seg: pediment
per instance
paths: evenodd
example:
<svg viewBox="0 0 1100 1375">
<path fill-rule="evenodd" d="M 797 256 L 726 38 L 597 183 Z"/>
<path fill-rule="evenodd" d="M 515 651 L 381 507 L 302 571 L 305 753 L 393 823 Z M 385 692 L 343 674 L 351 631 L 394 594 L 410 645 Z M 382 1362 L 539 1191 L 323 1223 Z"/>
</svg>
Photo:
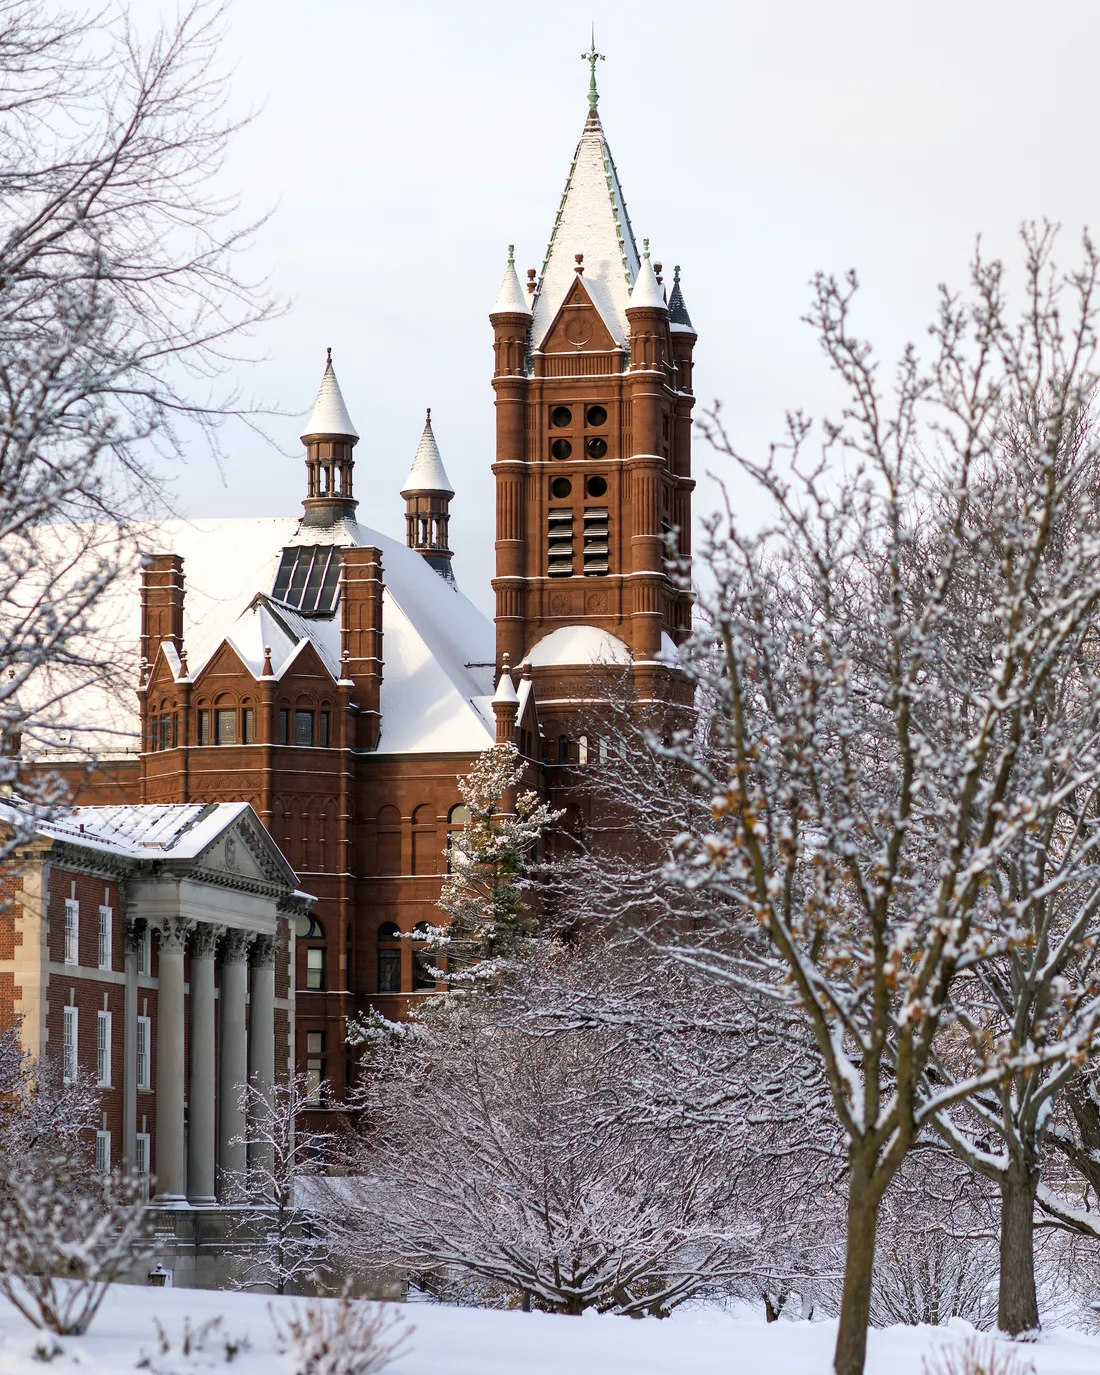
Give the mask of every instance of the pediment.
<svg viewBox="0 0 1100 1375">
<path fill-rule="evenodd" d="M 255 675 L 231 643 L 226 639 L 220 644 L 195 677 L 195 686 L 199 687 L 211 676 L 235 676 L 246 675 L 250 681 Z"/>
<path fill-rule="evenodd" d="M 545 353 L 607 352 L 618 347 L 612 334 L 594 303 L 581 275 L 577 275 L 566 293 L 565 298 L 539 348 Z"/>
<path fill-rule="evenodd" d="M 296 878 L 252 811 L 246 811 L 237 820 L 213 841 L 197 858 L 197 865 L 205 871 L 247 882 L 275 882 L 296 885 Z"/>
</svg>

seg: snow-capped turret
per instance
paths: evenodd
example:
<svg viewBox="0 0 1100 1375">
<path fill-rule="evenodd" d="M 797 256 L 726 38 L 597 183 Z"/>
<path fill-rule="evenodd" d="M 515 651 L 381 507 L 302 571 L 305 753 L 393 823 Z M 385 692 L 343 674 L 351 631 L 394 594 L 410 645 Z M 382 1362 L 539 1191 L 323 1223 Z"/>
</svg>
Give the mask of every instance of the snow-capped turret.
<svg viewBox="0 0 1100 1375">
<path fill-rule="evenodd" d="M 311 437 L 343 437 L 356 440 L 360 437 L 352 422 L 346 406 L 332 364 L 331 349 L 329 347 L 326 366 L 309 421 L 301 438 L 306 444 Z"/>
<path fill-rule="evenodd" d="M 509 245 L 509 254 L 506 269 L 497 299 L 490 316 L 509 314 L 531 316 L 531 308 L 521 286 L 515 266 L 514 253 L 514 245 Z"/>
<path fill-rule="evenodd" d="M 346 407 L 333 367 L 330 347 L 317 398 L 301 441 L 306 445 L 307 489 L 302 526 L 315 533 L 321 530 L 330 531 L 351 519 L 357 503 L 353 498 L 353 450 L 359 438 Z"/>
<path fill-rule="evenodd" d="M 628 310 L 643 308 L 657 309 L 663 311 L 668 311 L 662 288 L 658 281 L 651 262 L 647 238 L 644 243 L 642 260 L 629 302 Z"/>
<path fill-rule="evenodd" d="M 453 554 L 449 546 L 449 504 L 454 492 L 444 468 L 431 423 L 431 411 L 429 407 L 421 438 L 407 479 L 400 494 L 406 501 L 407 546 L 421 554 L 433 569 L 449 582 L 454 581 L 451 565 Z"/>
<path fill-rule="evenodd" d="M 519 698 L 512 679 L 508 653 L 502 656 L 502 669 L 496 692 L 491 701 L 496 723 L 496 740 L 498 745 L 514 743 L 515 731 L 519 707 Z"/>
</svg>

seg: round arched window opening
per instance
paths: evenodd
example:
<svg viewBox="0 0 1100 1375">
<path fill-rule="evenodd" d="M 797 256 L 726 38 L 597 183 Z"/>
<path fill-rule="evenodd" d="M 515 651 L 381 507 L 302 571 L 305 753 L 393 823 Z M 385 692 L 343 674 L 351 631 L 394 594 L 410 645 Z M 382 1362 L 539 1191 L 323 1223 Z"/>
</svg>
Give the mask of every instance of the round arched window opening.
<svg viewBox="0 0 1100 1375">
<path fill-rule="evenodd" d="M 560 477 L 553 480 L 551 484 L 551 494 L 554 498 L 561 499 L 569 497 L 572 491 L 572 486 L 571 482 L 568 478 Z"/>
<path fill-rule="evenodd" d="M 587 441 L 586 449 L 587 453 L 590 458 L 601 458 L 607 455 L 608 449 L 607 441 L 601 437 L 594 437 Z"/>
<path fill-rule="evenodd" d="M 556 406 L 551 413 L 551 424 L 557 428 L 565 428 L 571 425 L 572 421 L 572 412 L 567 406 Z"/>
<path fill-rule="evenodd" d="M 564 460 L 569 458 L 572 452 L 572 445 L 570 441 L 566 439 L 556 439 L 551 446 L 551 453 L 553 458 L 559 460 Z"/>
<path fill-rule="evenodd" d="M 607 482 L 605 478 L 601 476 L 590 476 L 586 482 L 586 491 L 589 496 L 594 497 L 603 497 L 607 491 Z"/>
<path fill-rule="evenodd" d="M 325 940 L 325 933 L 323 927 L 312 914 L 302 914 L 297 917 L 295 923 L 295 933 L 298 940 Z"/>
<path fill-rule="evenodd" d="M 599 428 L 605 425 L 608 417 L 606 409 L 600 405 L 595 405 L 588 408 L 586 417 L 587 423 L 590 427 Z"/>
<path fill-rule="evenodd" d="M 379 926 L 376 939 L 377 951 L 377 988 L 379 993 L 397 993 L 402 991 L 401 932 L 394 922 L 385 922 Z"/>
</svg>

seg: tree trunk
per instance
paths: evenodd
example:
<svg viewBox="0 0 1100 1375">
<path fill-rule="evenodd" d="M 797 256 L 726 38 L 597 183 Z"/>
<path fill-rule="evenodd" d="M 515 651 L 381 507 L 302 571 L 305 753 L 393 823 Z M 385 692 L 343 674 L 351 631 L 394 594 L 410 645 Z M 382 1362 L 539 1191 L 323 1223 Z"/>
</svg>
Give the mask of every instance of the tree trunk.
<svg viewBox="0 0 1100 1375">
<path fill-rule="evenodd" d="M 1022 1164 L 1014 1163 L 1000 1181 L 1001 1209 L 1000 1262 L 998 1327 L 1012 1337 L 1039 1330 L 1034 1261 L 1034 1205 L 1039 1172 Z"/>
<path fill-rule="evenodd" d="M 863 1375 L 870 1311 L 877 1222 L 878 1197 L 871 1188 L 871 1168 L 860 1161 L 850 1160 L 845 1271 L 834 1365 L 836 1375 Z"/>
</svg>

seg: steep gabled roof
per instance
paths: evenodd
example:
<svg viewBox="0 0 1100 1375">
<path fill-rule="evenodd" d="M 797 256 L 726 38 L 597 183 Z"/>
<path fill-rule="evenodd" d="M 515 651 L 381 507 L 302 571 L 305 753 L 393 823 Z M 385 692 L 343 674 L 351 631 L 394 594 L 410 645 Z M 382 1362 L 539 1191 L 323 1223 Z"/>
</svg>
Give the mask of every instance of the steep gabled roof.
<svg viewBox="0 0 1100 1375">
<path fill-rule="evenodd" d="M 327 362 L 313 409 L 302 438 L 312 435 L 337 435 L 355 438 L 359 437 L 348 412 L 334 370 L 329 349 Z"/>
<path fill-rule="evenodd" d="M 596 108 L 590 108 L 573 160 L 549 243 L 533 308 L 531 345 L 538 350 L 557 314 L 576 272 L 575 254 L 583 254 L 584 279 L 592 300 L 619 345 L 625 344 L 629 331 L 625 313 L 640 260 L 618 176 Z"/>
</svg>

